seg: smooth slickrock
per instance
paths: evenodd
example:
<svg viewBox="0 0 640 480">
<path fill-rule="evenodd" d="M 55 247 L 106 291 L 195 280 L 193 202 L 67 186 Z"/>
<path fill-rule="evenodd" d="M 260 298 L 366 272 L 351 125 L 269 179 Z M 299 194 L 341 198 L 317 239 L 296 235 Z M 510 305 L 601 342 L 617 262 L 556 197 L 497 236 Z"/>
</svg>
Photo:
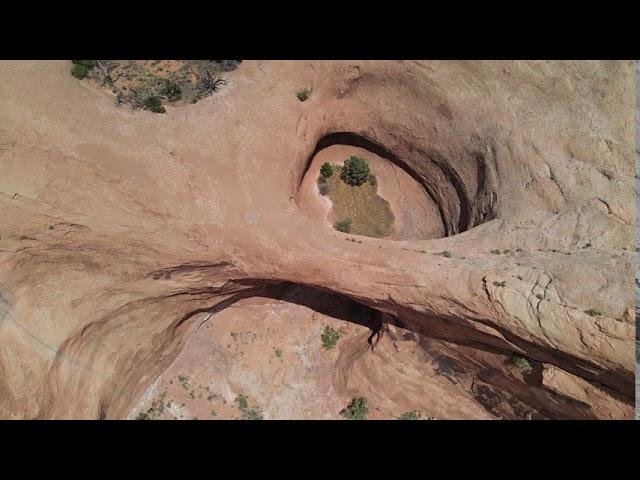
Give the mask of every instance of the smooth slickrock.
<svg viewBox="0 0 640 480">
<path fill-rule="evenodd" d="M 434 415 L 449 418 L 633 418 L 635 320 L 633 315 L 634 241 L 634 74 L 632 61 L 566 62 L 247 61 L 226 76 L 228 83 L 215 94 L 193 105 L 171 107 L 162 115 L 116 107 L 109 92 L 69 75 L 69 61 L 0 62 L 0 418 L 126 418 L 175 359 L 206 314 L 222 312 L 242 299 L 262 295 L 278 300 L 284 287 L 304 286 L 309 304 L 316 291 L 331 292 L 376 310 L 381 334 L 372 352 L 367 333 L 347 339 L 333 365 L 332 385 L 342 398 L 365 390 L 380 406 L 415 405 L 431 383 L 450 404 L 438 403 Z M 332 229 L 326 218 L 303 209 L 314 154 L 334 144 L 365 148 L 404 171 L 426 190 L 437 207 L 446 238 L 398 241 L 360 237 L 361 244 Z M 403 373 L 402 350 L 418 351 L 398 340 L 406 331 L 429 359 L 440 358 L 441 368 L 409 362 Z M 534 369 L 524 376 L 507 363 L 513 352 L 528 358 Z M 311 86 L 312 97 L 300 103 L 294 92 Z M 456 382 L 445 380 L 448 371 L 459 372 Z"/>
</svg>

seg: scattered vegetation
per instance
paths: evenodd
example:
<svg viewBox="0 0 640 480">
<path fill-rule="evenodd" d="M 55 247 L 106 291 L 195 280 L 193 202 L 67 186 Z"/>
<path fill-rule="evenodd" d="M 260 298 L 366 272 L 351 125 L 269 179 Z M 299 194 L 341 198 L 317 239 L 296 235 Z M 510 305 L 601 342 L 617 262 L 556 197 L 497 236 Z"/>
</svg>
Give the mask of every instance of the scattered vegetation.
<svg viewBox="0 0 640 480">
<path fill-rule="evenodd" d="M 333 168 L 330 163 L 326 162 L 320 167 L 320 172 L 323 178 L 328 178 L 332 176 L 333 172 Z"/>
<path fill-rule="evenodd" d="M 440 253 L 442 254 L 441 255 L 445 257 L 446 258 L 451 258 L 452 256 L 452 254 L 448 251 L 444 251 Z"/>
<path fill-rule="evenodd" d="M 89 72 L 95 65 L 95 60 L 72 60 L 71 74 L 78 79 L 82 79 L 86 78 Z"/>
<path fill-rule="evenodd" d="M 506 281 L 499 282 L 494 280 L 493 285 L 497 287 L 502 287 L 506 286 Z"/>
<path fill-rule="evenodd" d="M 182 91 L 179 85 L 174 81 L 166 79 L 163 83 L 160 92 L 169 102 L 174 102 L 179 101 L 182 97 Z"/>
<path fill-rule="evenodd" d="M 325 328 L 321 336 L 322 343 L 323 349 L 329 350 L 333 348 L 337 343 L 341 336 L 339 332 L 329 326 L 325 326 Z"/>
<path fill-rule="evenodd" d="M 364 420 L 369 410 L 368 403 L 366 399 L 362 397 L 358 397 L 353 399 L 346 408 L 339 413 L 344 417 L 351 420 Z"/>
<path fill-rule="evenodd" d="M 143 102 L 145 109 L 156 113 L 165 113 L 166 109 L 162 104 L 161 99 L 156 96 L 152 95 L 145 98 Z"/>
<path fill-rule="evenodd" d="M 308 100 L 312 92 L 312 90 L 308 88 L 304 88 L 304 89 L 297 92 L 296 95 L 298 99 L 302 102 Z"/>
<path fill-rule="evenodd" d="M 517 366 L 521 371 L 528 372 L 532 370 L 532 368 L 530 362 L 524 357 L 517 354 L 513 354 L 511 359 L 512 359 L 513 364 Z"/>
<path fill-rule="evenodd" d="M 501 253 L 500 250 L 496 249 L 492 250 L 489 252 L 496 255 L 499 255 Z"/>
<path fill-rule="evenodd" d="M 162 101 L 193 103 L 213 93 L 226 82 L 220 74 L 237 68 L 241 60 L 191 60 L 183 61 L 175 60 L 167 61 L 129 60 L 125 61 L 105 60 L 73 60 L 71 74 L 78 79 L 90 78 L 96 81 L 99 85 L 108 87 L 116 96 L 115 105 L 127 104 L 136 109 L 144 109 L 158 113 L 165 113 Z"/>
<path fill-rule="evenodd" d="M 586 310 L 585 313 L 593 317 L 596 316 L 600 316 L 603 314 L 599 311 L 594 309 L 588 309 L 590 310 Z"/>
<path fill-rule="evenodd" d="M 262 414 L 258 409 L 249 407 L 247 397 L 241 394 L 236 397 L 235 401 L 238 403 L 238 407 L 242 414 L 242 418 L 246 420 L 262 420 L 263 418 Z"/>
<path fill-rule="evenodd" d="M 344 166 L 341 171 L 341 175 L 340 176 L 343 181 L 349 185 L 354 186 L 359 186 L 366 182 L 369 176 L 370 172 L 369 166 L 365 160 L 357 156 L 352 156 L 345 161 Z"/>
<path fill-rule="evenodd" d="M 283 353 L 281 350 L 277 349 L 274 350 L 274 356 L 275 354 L 276 358 L 281 358 Z"/>
<path fill-rule="evenodd" d="M 418 410 L 414 410 L 412 411 L 408 411 L 402 414 L 398 417 L 398 420 L 420 420 L 421 418 L 421 412 Z"/>
<path fill-rule="evenodd" d="M 183 375 L 178 375 L 178 377 L 177 377 L 179 382 L 185 390 L 187 390 L 189 381 L 188 377 Z"/>
<path fill-rule="evenodd" d="M 334 225 L 334 228 L 339 231 L 344 233 L 348 233 L 351 231 L 351 227 L 352 223 L 351 219 L 345 219 L 337 221 Z"/>
<path fill-rule="evenodd" d="M 154 420 L 160 417 L 164 412 L 165 405 L 164 400 L 167 392 L 163 392 L 157 399 L 153 401 L 151 407 L 145 412 L 141 412 L 136 416 L 136 420 Z"/>
</svg>

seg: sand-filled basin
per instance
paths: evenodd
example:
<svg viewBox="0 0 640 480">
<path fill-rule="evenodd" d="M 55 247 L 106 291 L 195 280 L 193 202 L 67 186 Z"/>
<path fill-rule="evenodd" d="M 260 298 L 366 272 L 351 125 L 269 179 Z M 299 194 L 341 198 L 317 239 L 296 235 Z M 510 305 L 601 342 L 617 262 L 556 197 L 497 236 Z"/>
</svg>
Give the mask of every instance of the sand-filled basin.
<svg viewBox="0 0 640 480">
<path fill-rule="evenodd" d="M 321 165 L 326 162 L 342 166 L 345 160 L 354 154 L 366 160 L 376 178 L 376 188 L 369 184 L 358 187 L 350 187 L 340 180 L 338 175 L 330 180 L 334 187 L 339 186 L 342 195 L 347 189 L 358 188 L 369 190 L 370 197 L 375 194 L 383 200 L 378 202 L 380 207 L 371 213 L 378 217 L 377 221 L 354 223 L 351 233 L 387 238 L 393 240 L 402 240 L 440 238 L 445 234 L 440 214 L 435 203 L 419 184 L 406 172 L 396 165 L 366 149 L 347 145 L 332 145 L 316 153 L 300 188 L 300 208 L 321 221 L 325 222 L 328 228 L 333 228 L 335 222 L 354 212 L 361 216 L 361 205 L 335 205 L 331 200 L 331 194 L 323 197 L 318 190 L 317 181 Z M 382 231 L 380 235 L 375 234 L 374 227 L 390 222 L 393 226 L 387 231 Z M 384 204 L 388 204 L 393 220 L 389 220 Z"/>
</svg>

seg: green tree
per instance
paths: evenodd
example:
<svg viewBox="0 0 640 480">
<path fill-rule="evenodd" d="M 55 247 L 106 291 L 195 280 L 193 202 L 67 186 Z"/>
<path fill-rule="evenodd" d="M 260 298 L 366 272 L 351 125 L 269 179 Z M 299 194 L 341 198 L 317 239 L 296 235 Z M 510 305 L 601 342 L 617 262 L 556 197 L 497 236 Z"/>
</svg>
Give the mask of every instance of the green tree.
<svg viewBox="0 0 640 480">
<path fill-rule="evenodd" d="M 327 162 L 325 162 L 321 167 L 320 172 L 322 176 L 322 177 L 326 178 L 331 177 L 333 173 L 333 169 L 331 165 Z"/>
<path fill-rule="evenodd" d="M 366 182 L 369 176 L 370 172 L 369 166 L 365 160 L 356 156 L 352 156 L 346 160 L 341 173 L 341 179 L 351 186 L 359 186 Z"/>
</svg>

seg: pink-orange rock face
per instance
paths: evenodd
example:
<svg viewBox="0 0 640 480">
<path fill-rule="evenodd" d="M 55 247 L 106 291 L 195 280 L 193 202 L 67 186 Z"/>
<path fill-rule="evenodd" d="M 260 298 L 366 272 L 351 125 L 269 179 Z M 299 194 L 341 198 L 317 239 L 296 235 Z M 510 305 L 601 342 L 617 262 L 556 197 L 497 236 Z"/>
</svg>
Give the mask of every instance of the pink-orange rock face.
<svg viewBox="0 0 640 480">
<path fill-rule="evenodd" d="M 634 239 L 633 63 L 629 62 L 398 62 L 244 61 L 218 93 L 192 106 L 168 107 L 165 115 L 116 107 L 109 93 L 69 75 L 69 62 L 0 62 L 0 418 L 125 418 L 132 415 L 175 360 L 204 319 L 209 323 L 257 295 L 277 300 L 299 287 L 305 308 L 319 311 L 315 296 L 327 291 L 372 310 L 372 320 L 344 314 L 354 332 L 338 345 L 334 358 L 316 359 L 304 389 L 333 388 L 318 401 L 318 418 L 334 418 L 346 398 L 367 394 L 376 418 L 385 418 L 415 407 L 436 418 L 632 418 L 635 322 L 633 317 Z M 303 206 L 309 194 L 305 173 L 317 149 L 344 144 L 371 150 L 421 184 L 437 208 L 446 237 L 428 240 L 386 240 L 365 238 L 353 243 Z M 211 387 L 236 381 L 263 359 L 259 354 L 244 367 L 231 356 L 218 356 L 234 373 L 217 364 Z M 277 388 L 256 382 L 229 386 L 228 400 L 250 384 L 256 388 L 252 402 L 276 403 Z M 314 418 L 289 399 L 290 409 L 265 408 L 265 418 Z M 525 376 L 508 361 L 514 352 L 528 359 L 533 370 Z M 272 386 L 300 373 L 296 366 L 260 381 Z M 299 331 L 299 348 L 317 348 L 317 335 L 305 336 Z M 299 102 L 294 93 L 305 86 L 314 89 L 309 101 Z M 419 400 L 426 390 L 433 391 L 432 411 Z M 370 347 L 370 328 L 380 329 Z"/>
</svg>

